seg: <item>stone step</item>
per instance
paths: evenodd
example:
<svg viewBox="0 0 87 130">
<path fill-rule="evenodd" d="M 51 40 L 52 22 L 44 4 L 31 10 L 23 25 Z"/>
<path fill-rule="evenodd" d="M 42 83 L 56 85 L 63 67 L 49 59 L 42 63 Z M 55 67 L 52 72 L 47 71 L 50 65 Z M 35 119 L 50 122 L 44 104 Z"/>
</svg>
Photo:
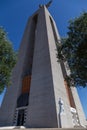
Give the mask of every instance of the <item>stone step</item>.
<svg viewBox="0 0 87 130">
<path fill-rule="evenodd" d="M 18 126 L 14 127 L 0 127 L 0 130 L 87 130 L 87 128 L 81 128 L 83 127 L 77 128 L 26 128 Z"/>
<path fill-rule="evenodd" d="M 18 129 L 14 129 L 17 130 L 87 130 L 86 128 L 55 128 L 57 129 L 53 128 L 22 128 Z M 9 130 L 10 130 L 10 129 L 9 128 Z"/>
</svg>

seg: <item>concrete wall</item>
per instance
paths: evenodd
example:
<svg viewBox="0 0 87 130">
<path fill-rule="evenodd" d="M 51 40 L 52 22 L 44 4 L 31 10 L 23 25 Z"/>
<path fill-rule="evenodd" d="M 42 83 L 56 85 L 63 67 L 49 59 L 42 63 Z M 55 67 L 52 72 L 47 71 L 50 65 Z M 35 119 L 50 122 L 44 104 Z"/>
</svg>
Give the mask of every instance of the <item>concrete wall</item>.
<svg viewBox="0 0 87 130">
<path fill-rule="evenodd" d="M 46 24 L 44 8 L 43 8 L 39 10 L 38 15 L 38 20 L 36 32 L 35 41 L 34 55 L 33 62 L 32 74 L 31 83 L 30 94 L 29 99 L 28 114 L 27 112 L 26 126 L 29 127 L 57 127 L 57 117 L 55 101 L 53 86 L 52 72 L 51 69 L 50 55 L 49 53 L 48 42 L 47 33 Z"/>
<path fill-rule="evenodd" d="M 66 126 L 67 128 L 69 127 L 73 127 L 71 115 L 69 104 L 68 99 L 66 92 L 66 89 L 64 83 L 63 75 L 61 69 L 60 63 L 58 62 L 56 61 L 58 61 L 57 56 L 56 45 L 54 37 L 55 32 L 54 35 L 52 29 L 50 22 L 49 15 L 50 15 L 48 11 L 45 9 L 46 13 L 47 28 L 48 38 L 49 49 L 50 55 L 51 65 L 52 71 L 53 83 L 54 87 L 53 85 L 54 91 L 55 99 L 57 114 L 58 118 L 59 116 L 59 105 L 58 101 L 59 103 L 59 99 L 60 97 L 63 101 L 64 105 L 64 109 L 66 117 L 66 119 L 64 115 L 65 120 L 64 118 L 63 123 L 65 124 L 61 124 L 63 125 L 61 126 L 65 128 Z M 58 33 L 56 25 L 53 19 L 52 19 L 54 26 L 55 31 L 58 39 L 58 43 L 60 40 L 59 33 Z M 59 122 L 59 117 L 58 119 L 58 124 Z M 64 123 L 65 121 L 66 123 L 66 124 Z"/>
<path fill-rule="evenodd" d="M 17 100 L 20 94 L 21 94 L 22 82 L 23 77 L 28 68 L 28 63 L 31 61 L 29 60 L 30 56 L 31 44 L 34 43 L 34 52 L 32 69 L 31 82 L 30 88 L 29 103 L 27 111 L 26 123 L 25 124 L 26 127 L 45 128 L 53 128 L 62 127 L 64 128 L 69 127 L 73 127 L 72 120 L 69 103 L 64 84 L 64 81 L 61 69 L 60 63 L 57 62 L 57 60 L 56 53 L 57 55 L 56 49 L 55 38 L 54 33 L 56 36 L 56 40 L 60 40 L 59 34 L 58 34 L 56 25 L 53 19 L 46 8 L 42 7 L 33 15 L 30 18 L 27 24 L 23 37 L 19 51 L 19 56 L 18 61 L 13 71 L 12 82 L 12 87 L 8 88 L 1 107 L 0 112 L 0 126 L 9 126 L 13 125 L 14 115 L 17 103 Z M 63 102 L 64 112 L 63 112 L 60 117 L 60 112 L 59 99 L 61 98 Z M 33 27 L 33 17 L 38 14 L 38 19 L 36 27 L 36 31 Z M 33 31 L 35 31 L 35 36 L 33 35 Z M 81 115 L 79 110 L 79 116 L 80 114 L 82 118 L 82 113 Z M 50 18 L 51 18 L 53 23 L 52 23 L 51 22 Z M 77 103 L 79 101 L 78 100 L 75 102 Z M 76 99 L 77 99 L 77 95 L 76 97 L 75 95 Z M 60 120 L 61 117 L 61 122 Z"/>
<path fill-rule="evenodd" d="M 57 61 L 57 59 L 56 54 L 57 54 L 56 50 L 56 46 L 54 37 L 51 25 L 50 18 L 49 19 L 50 14 L 49 13 L 45 7 L 44 7 L 40 9 L 38 17 L 38 22 L 36 31 L 35 44 L 34 54 L 32 76 L 30 92 L 29 103 L 26 124 L 27 127 L 59 127 L 59 98 L 63 98 L 62 99 L 64 102 L 64 108 L 66 112 L 66 116 L 67 124 L 64 125 L 67 125 L 62 127 L 73 127 L 72 122 L 70 110 L 68 101 L 64 84 L 64 82 L 62 74 L 60 65 Z M 55 30 L 57 31 L 55 24 L 54 22 Z M 59 34 L 56 31 L 57 35 Z M 58 38 L 59 40 L 59 35 Z"/>
<path fill-rule="evenodd" d="M 3 101 L 2 105 L 0 109 L 0 126 L 9 126 L 13 125 L 14 115 L 16 107 L 17 99 L 19 96 L 21 92 L 22 82 L 23 76 L 23 72 L 25 65 L 24 67 L 25 63 L 26 51 L 29 46 L 29 37 L 31 22 L 31 20 L 29 20 L 24 33 L 21 44 L 19 51 L 18 61 L 13 71 L 12 76 L 12 85 L 8 88 Z"/>
</svg>

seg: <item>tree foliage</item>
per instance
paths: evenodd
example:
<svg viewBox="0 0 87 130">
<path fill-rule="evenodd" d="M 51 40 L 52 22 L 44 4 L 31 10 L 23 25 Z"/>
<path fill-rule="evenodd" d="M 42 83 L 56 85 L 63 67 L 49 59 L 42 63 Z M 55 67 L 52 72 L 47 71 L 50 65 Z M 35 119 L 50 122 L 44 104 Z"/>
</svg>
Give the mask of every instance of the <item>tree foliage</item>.
<svg viewBox="0 0 87 130">
<path fill-rule="evenodd" d="M 71 72 L 71 75 L 68 77 L 72 80 L 70 81 L 74 81 L 74 85 L 85 86 L 83 87 L 87 86 L 87 13 L 85 12 L 77 18 L 74 18 L 76 19 L 70 21 L 69 24 L 68 30 L 69 28 L 69 30 L 67 34 L 67 37 L 63 39 L 62 44 L 60 47 L 58 44 L 57 48 L 58 52 L 58 58 L 63 60 L 67 60 L 68 61 Z"/>
<path fill-rule="evenodd" d="M 7 36 L 7 34 L 4 30 L 4 29 L 0 27 L 0 94 L 3 90 L 5 86 L 6 87 L 9 86 L 10 82 L 10 78 L 12 70 L 16 62 L 17 56 L 16 58 L 16 53 L 13 49 L 12 45 Z"/>
</svg>

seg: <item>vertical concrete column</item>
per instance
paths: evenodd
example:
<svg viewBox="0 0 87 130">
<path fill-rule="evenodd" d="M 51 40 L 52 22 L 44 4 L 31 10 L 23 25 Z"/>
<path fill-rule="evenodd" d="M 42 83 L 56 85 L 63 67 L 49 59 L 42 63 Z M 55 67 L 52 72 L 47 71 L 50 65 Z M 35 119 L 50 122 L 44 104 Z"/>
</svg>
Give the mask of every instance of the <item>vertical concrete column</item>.
<svg viewBox="0 0 87 130">
<path fill-rule="evenodd" d="M 25 61 L 27 48 L 29 48 L 29 38 L 30 32 L 31 20 L 28 21 L 25 31 L 24 30 L 24 34 L 22 40 L 21 45 L 19 50 L 18 61 L 16 65 L 13 70 L 12 77 L 12 81 L 11 81 L 12 83 L 10 87 L 8 87 L 3 101 L 2 105 L 0 109 L 0 126 L 12 126 L 13 124 L 14 116 L 16 108 L 17 102 L 17 100 L 21 92 L 22 84 L 24 65 L 25 67 Z"/>
<path fill-rule="evenodd" d="M 67 117 L 66 116 L 68 123 L 67 127 L 73 127 L 71 117 L 70 109 L 68 100 L 65 87 L 64 85 L 64 81 L 61 69 L 60 63 L 57 62 L 57 60 L 56 53 L 57 55 L 56 48 L 55 39 L 54 37 L 53 30 L 52 30 L 50 18 L 51 16 L 45 7 L 42 7 L 38 12 L 38 19 L 36 31 L 35 40 L 34 56 L 33 61 L 32 76 L 31 80 L 31 84 L 30 93 L 28 110 L 26 122 L 26 126 L 29 127 L 44 127 L 42 128 L 50 127 L 50 128 L 54 127 L 55 128 L 60 126 L 58 125 L 59 119 L 59 98 L 61 97 L 64 102 L 64 107 Z M 60 37 L 58 36 L 57 36 L 58 38 Z M 63 127 L 65 126 L 64 124 Z"/>
<path fill-rule="evenodd" d="M 67 114 L 66 118 L 68 119 L 66 119 L 68 123 L 68 126 L 66 122 L 66 125 L 65 123 L 61 125 L 63 128 L 68 127 L 66 128 L 71 127 L 73 127 L 71 114 L 70 109 L 69 103 L 67 95 L 66 90 L 64 83 L 64 80 L 62 72 L 60 63 L 58 62 L 57 55 L 56 42 L 60 41 L 59 33 L 58 33 L 56 25 L 52 17 L 49 13 L 47 9 L 45 8 L 46 13 L 45 16 L 46 14 L 46 19 L 47 31 L 48 41 L 50 56 L 51 66 L 52 72 L 53 84 L 55 99 L 56 107 L 57 117 L 58 123 L 60 122 L 59 119 L 60 121 L 59 114 L 60 114 L 59 103 L 58 104 L 60 97 L 63 100 L 64 104 L 64 109 L 66 116 Z M 65 119 L 65 115 L 64 118 L 61 119 Z M 51 21 L 50 19 L 51 17 Z"/>
<path fill-rule="evenodd" d="M 35 15 L 38 15 L 37 26 L 35 32 L 35 43 L 34 52 L 33 63 L 32 70 L 31 85 L 30 90 L 29 103 L 27 117 L 26 122 L 26 126 L 29 127 L 36 127 L 34 128 L 40 127 L 44 128 L 49 127 L 58 127 L 57 124 L 57 117 L 56 108 L 54 92 L 53 85 L 53 80 L 51 68 L 50 56 L 48 42 L 47 30 L 46 23 L 45 15 L 45 11 L 44 7 L 40 9 Z"/>
</svg>

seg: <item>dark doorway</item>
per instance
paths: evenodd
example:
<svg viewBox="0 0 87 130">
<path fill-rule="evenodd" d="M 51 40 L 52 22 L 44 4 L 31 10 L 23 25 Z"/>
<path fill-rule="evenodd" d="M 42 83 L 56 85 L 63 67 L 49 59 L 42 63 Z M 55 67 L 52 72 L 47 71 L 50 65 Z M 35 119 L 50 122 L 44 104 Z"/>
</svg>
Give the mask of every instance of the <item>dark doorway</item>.
<svg viewBox="0 0 87 130">
<path fill-rule="evenodd" d="M 20 110 L 18 112 L 17 125 L 18 126 L 23 126 L 24 124 L 24 109 Z"/>
</svg>

